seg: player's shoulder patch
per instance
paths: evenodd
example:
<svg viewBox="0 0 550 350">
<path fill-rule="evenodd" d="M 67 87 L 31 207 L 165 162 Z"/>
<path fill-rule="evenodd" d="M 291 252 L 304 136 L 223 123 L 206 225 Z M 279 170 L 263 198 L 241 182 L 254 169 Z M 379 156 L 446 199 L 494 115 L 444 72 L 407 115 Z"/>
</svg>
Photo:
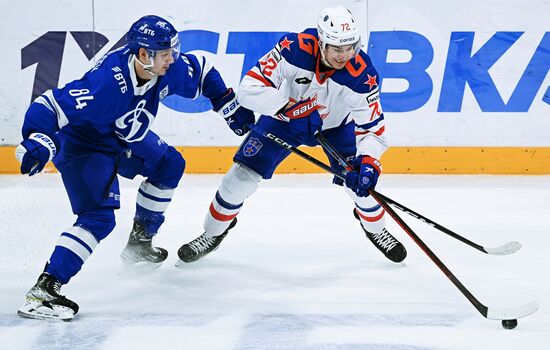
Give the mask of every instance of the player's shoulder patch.
<svg viewBox="0 0 550 350">
<path fill-rule="evenodd" d="M 277 44 L 273 52 L 280 55 L 282 57 L 289 63 L 303 69 L 314 71 L 315 67 L 315 58 L 318 53 L 319 48 L 318 45 L 317 33 L 314 28 L 310 28 L 300 33 L 290 33 L 283 35 Z"/>
<path fill-rule="evenodd" d="M 372 63 L 369 56 L 361 50 L 354 58 L 347 63 L 344 69 L 340 70 L 331 77 L 336 82 L 349 88 L 358 93 L 368 93 L 374 90 L 378 89 L 380 79 L 378 73 Z"/>
<path fill-rule="evenodd" d="M 272 52 L 272 54 L 276 56 L 280 59 L 281 57 L 290 62 L 294 61 L 294 57 L 297 52 L 299 48 L 298 43 L 297 33 L 290 32 L 290 33 L 285 34 L 279 39 Z"/>
</svg>

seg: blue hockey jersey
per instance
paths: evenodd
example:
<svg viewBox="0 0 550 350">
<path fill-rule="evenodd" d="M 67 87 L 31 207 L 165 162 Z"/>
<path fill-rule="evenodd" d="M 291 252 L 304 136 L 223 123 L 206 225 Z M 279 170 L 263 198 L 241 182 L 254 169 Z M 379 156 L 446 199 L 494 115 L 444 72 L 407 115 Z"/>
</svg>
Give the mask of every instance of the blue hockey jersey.
<svg viewBox="0 0 550 350">
<path fill-rule="evenodd" d="M 27 138 L 34 131 L 56 136 L 65 143 L 76 145 L 81 149 L 111 153 L 119 153 L 144 140 L 155 118 L 159 104 L 165 97 L 174 94 L 188 98 L 196 98 L 202 94 L 208 98 L 219 98 L 226 93 L 227 88 L 218 72 L 206 58 L 200 55 L 182 54 L 169 68 L 164 76 L 153 76 L 151 80 L 140 86 L 134 67 L 135 55 L 129 53 L 128 48 L 124 46 L 107 54 L 89 71 L 81 79 L 73 81 L 60 88 L 49 90 L 34 101 L 27 111 L 22 130 L 23 138 Z"/>
</svg>

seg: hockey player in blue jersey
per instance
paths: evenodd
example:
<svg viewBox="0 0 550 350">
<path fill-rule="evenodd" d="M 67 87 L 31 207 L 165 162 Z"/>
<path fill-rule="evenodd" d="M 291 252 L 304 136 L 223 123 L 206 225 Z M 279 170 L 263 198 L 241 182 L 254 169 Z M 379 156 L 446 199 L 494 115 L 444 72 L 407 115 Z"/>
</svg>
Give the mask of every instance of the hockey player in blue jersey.
<svg viewBox="0 0 550 350">
<path fill-rule="evenodd" d="M 204 223 L 204 233 L 194 240 L 181 246 L 178 252 L 180 260 L 187 263 L 195 261 L 216 249 L 233 226 L 246 198 L 255 192 L 262 179 L 269 180 L 279 163 L 291 153 L 265 137 L 269 132 L 295 146 L 304 145 L 314 146 L 318 144 L 315 135 L 321 130 L 325 137 L 343 156 L 352 161 L 356 171 L 346 174 L 345 189 L 355 204 L 354 213 L 366 235 L 385 256 L 395 262 L 400 262 L 406 258 L 406 251 L 403 245 L 385 229 L 384 210 L 367 192 L 376 185 L 382 169 L 379 159 L 387 147 L 383 114 L 379 99 L 379 77 L 369 57 L 362 51 L 358 26 L 351 12 L 342 6 L 322 9 L 316 28 L 310 28 L 301 33 L 290 33 L 282 37 L 274 49 L 263 56 L 244 78 L 239 89 L 239 101 L 243 106 L 262 114 L 234 157 L 234 163 L 223 179 L 206 215 Z M 342 169 L 336 160 L 327 154 L 333 168 Z M 335 183 L 345 185 L 342 181 L 335 179 Z"/>
<path fill-rule="evenodd" d="M 179 152 L 150 130 L 160 103 L 165 97 L 174 94 L 193 99 L 202 94 L 211 100 L 214 110 L 222 114 L 230 128 L 238 135 L 243 135 L 254 122 L 254 113 L 239 106 L 234 91 L 226 87 L 219 73 L 206 58 L 198 55 L 180 54 L 178 33 L 170 23 L 157 16 L 145 16 L 132 25 L 126 36 L 127 45 L 109 53 L 80 79 L 68 83 L 65 87 L 49 90 L 32 103 L 26 113 L 22 130 L 23 142 L 16 148 L 16 155 L 21 163 L 21 172 L 31 176 L 41 171 L 51 159 L 61 174 L 73 211 L 77 216 L 76 222 L 61 234 L 52 254 L 37 282 L 26 295 L 26 303 L 17 311 L 20 316 L 32 318 L 71 320 L 78 311 L 78 304 L 60 294 L 60 287 L 68 282 L 81 268 L 94 249 L 115 227 L 114 210 L 120 207 L 120 193 L 117 175 L 132 179 L 137 175 L 145 177 L 139 189 L 133 226 L 127 245 L 120 256 L 127 263 L 161 264 L 167 257 L 167 250 L 152 246 L 152 239 L 164 221 L 164 215 L 185 168 L 185 161 Z"/>
</svg>

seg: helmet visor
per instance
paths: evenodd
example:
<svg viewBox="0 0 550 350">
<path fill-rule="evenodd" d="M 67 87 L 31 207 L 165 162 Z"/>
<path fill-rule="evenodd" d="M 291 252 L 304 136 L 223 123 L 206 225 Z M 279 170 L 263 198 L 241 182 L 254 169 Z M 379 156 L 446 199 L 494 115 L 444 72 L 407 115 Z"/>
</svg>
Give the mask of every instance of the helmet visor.
<svg viewBox="0 0 550 350">
<path fill-rule="evenodd" d="M 179 38 L 179 34 L 175 34 L 171 39 L 171 43 L 172 55 L 175 61 L 178 59 L 180 55 L 181 45 Z"/>
<path fill-rule="evenodd" d="M 167 49 L 148 50 L 149 53 L 152 58 L 156 58 L 158 54 L 166 58 L 169 53 L 171 55 L 174 61 L 175 61 L 179 58 L 180 54 L 180 49 L 181 45 L 180 44 L 179 37 L 176 33 L 171 39 L 170 43 L 170 47 L 166 48 Z"/>
</svg>

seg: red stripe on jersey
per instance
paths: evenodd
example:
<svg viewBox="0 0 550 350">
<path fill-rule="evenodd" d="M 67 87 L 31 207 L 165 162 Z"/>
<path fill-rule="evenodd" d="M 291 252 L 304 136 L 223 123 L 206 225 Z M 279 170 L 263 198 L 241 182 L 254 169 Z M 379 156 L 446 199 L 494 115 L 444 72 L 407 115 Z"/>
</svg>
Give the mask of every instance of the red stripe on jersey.
<svg viewBox="0 0 550 350">
<path fill-rule="evenodd" d="M 246 75 L 258 80 L 267 86 L 275 87 L 271 82 L 259 74 L 250 70 Z"/>
<path fill-rule="evenodd" d="M 355 208 L 356 213 L 364 220 L 368 222 L 375 222 L 381 219 L 385 213 L 385 210 L 383 209 L 380 214 L 374 217 L 368 217 L 364 215 L 359 211 L 356 209 Z"/>
<path fill-rule="evenodd" d="M 384 133 L 385 129 L 385 126 L 382 126 L 379 130 L 375 132 L 375 135 L 380 136 Z"/>
<path fill-rule="evenodd" d="M 226 222 L 224 221 L 229 221 L 236 217 L 238 213 L 238 212 L 232 215 L 226 215 L 222 214 L 215 210 L 215 209 L 212 202 L 209 209 L 211 216 L 212 214 L 213 218 L 219 221 Z"/>
</svg>

